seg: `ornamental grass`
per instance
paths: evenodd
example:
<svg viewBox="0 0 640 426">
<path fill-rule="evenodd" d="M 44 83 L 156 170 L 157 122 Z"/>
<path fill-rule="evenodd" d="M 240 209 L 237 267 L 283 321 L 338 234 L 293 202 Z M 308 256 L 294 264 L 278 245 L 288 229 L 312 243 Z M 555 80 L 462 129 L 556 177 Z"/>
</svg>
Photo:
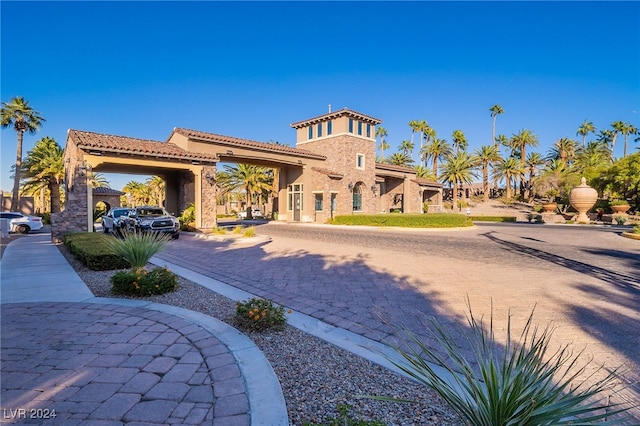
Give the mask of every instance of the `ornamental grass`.
<svg viewBox="0 0 640 426">
<path fill-rule="evenodd" d="M 508 319 L 506 341 L 502 343 L 497 342 L 494 333 L 492 315 L 488 328 L 475 318 L 469 304 L 468 330 L 463 333 L 475 359 L 466 359 L 460 352 L 459 345 L 447 330 L 434 319 L 427 329 L 443 351 L 445 357 L 429 347 L 404 326 L 396 333 L 411 349 L 393 348 L 402 356 L 401 360 L 388 359 L 397 367 L 416 380 L 434 390 L 470 425 L 485 426 L 509 425 L 513 426 L 607 424 L 621 424 L 626 420 L 619 414 L 632 407 L 609 403 L 609 398 L 619 385 L 617 370 L 610 372 L 602 379 L 595 379 L 594 375 L 601 371 L 602 367 L 588 377 L 594 381 L 588 385 L 585 380 L 578 380 L 590 363 L 580 367 L 578 361 L 582 351 L 575 356 L 566 344 L 551 355 L 549 347 L 553 330 L 549 325 L 542 330 L 533 325 L 533 309 L 518 340 L 513 340 L 510 315 Z M 437 366 L 443 367 L 451 378 L 444 378 L 436 372 Z"/>
<path fill-rule="evenodd" d="M 170 239 L 170 235 L 150 232 L 139 232 L 123 231 L 123 239 L 114 238 L 107 241 L 108 247 L 115 253 L 123 258 L 130 264 L 132 269 L 144 268 L 152 257 L 163 250 Z"/>
</svg>

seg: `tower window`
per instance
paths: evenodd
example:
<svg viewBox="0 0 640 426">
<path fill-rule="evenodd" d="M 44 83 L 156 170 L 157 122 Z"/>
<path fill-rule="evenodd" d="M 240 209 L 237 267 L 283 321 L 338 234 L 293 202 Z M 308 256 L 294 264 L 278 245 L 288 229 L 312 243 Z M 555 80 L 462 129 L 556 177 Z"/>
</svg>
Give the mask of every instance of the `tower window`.
<svg viewBox="0 0 640 426">
<path fill-rule="evenodd" d="M 366 126 L 366 135 L 369 139 L 371 136 L 371 126 L 372 125 L 368 124 Z"/>
<path fill-rule="evenodd" d="M 312 139 L 313 137 L 313 126 L 309 126 L 308 129 L 308 139 Z"/>
<path fill-rule="evenodd" d="M 358 121 L 358 127 L 357 125 L 358 131 L 358 135 L 362 135 L 362 122 L 360 121 Z"/>
<path fill-rule="evenodd" d="M 332 121 L 328 121 L 327 124 L 327 135 L 331 135 L 332 133 Z"/>
<path fill-rule="evenodd" d="M 317 126 L 317 137 L 322 137 L 322 123 L 319 123 Z"/>
<path fill-rule="evenodd" d="M 352 133 L 353 133 L 353 119 L 349 118 L 348 129 L 349 132 Z"/>
</svg>

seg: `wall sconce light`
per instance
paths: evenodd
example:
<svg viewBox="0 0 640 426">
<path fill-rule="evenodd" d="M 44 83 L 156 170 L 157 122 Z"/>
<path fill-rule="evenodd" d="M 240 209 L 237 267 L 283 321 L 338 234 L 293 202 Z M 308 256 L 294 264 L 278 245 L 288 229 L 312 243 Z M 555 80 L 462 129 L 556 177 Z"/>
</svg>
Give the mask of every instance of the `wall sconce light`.
<svg viewBox="0 0 640 426">
<path fill-rule="evenodd" d="M 348 190 L 351 191 L 352 191 L 354 186 L 353 183 L 350 182 L 348 185 Z"/>
<path fill-rule="evenodd" d="M 78 166 L 79 172 L 79 173 L 81 176 L 85 176 L 88 171 L 89 173 L 92 169 L 92 168 L 91 164 L 90 164 L 85 161 L 84 161 Z"/>
<path fill-rule="evenodd" d="M 373 193 L 375 197 L 377 191 L 377 187 L 376 185 L 372 185 L 371 188 L 372 193 L 373 191 Z"/>
<path fill-rule="evenodd" d="M 216 177 L 207 172 L 205 176 L 205 178 L 209 184 L 213 186 L 216 182 Z"/>
</svg>

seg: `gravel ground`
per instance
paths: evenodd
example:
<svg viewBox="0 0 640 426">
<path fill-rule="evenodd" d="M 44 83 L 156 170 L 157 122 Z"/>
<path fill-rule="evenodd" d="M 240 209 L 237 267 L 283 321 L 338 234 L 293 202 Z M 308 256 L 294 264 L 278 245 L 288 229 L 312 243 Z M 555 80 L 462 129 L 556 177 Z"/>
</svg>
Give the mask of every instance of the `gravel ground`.
<svg viewBox="0 0 640 426">
<path fill-rule="evenodd" d="M 345 404 L 352 406 L 352 416 L 360 420 L 378 420 L 388 425 L 459 425 L 463 423 L 452 411 L 443 400 L 425 387 L 359 357 L 290 326 L 286 326 L 282 332 L 246 333 L 263 352 L 273 367 L 280 381 L 286 402 L 291 425 L 302 425 L 306 422 L 319 423 L 337 415 L 337 406 Z M 209 315 L 232 325 L 235 311 L 235 302 L 205 288 L 181 278 L 178 291 L 158 296 L 143 298 L 146 300 L 185 308 Z M 111 292 L 109 279 L 116 271 L 92 271 L 82 265 L 61 245 L 59 249 L 97 297 L 116 297 Z M 396 403 L 384 402 L 361 397 L 365 395 L 378 395 L 411 400 L 417 403 Z"/>
</svg>

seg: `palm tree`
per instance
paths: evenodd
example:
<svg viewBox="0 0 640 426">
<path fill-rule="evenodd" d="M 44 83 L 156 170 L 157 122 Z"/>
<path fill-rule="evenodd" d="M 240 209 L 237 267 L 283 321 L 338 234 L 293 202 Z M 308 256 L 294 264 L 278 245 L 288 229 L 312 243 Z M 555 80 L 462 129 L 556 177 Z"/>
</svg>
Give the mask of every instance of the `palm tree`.
<svg viewBox="0 0 640 426">
<path fill-rule="evenodd" d="M 498 163 L 494 169 L 494 175 L 499 179 L 505 178 L 506 194 L 506 198 L 510 199 L 512 195 L 511 192 L 511 183 L 518 179 L 522 177 L 524 172 L 522 164 L 514 157 L 509 158 Z"/>
<path fill-rule="evenodd" d="M 466 151 L 468 144 L 466 137 L 462 131 L 463 130 L 454 130 L 452 134 L 452 144 L 456 151 L 460 152 L 461 151 Z"/>
<path fill-rule="evenodd" d="M 404 166 L 409 166 L 413 161 L 407 154 L 400 152 L 391 155 L 386 161 L 387 163 L 395 165 Z"/>
<path fill-rule="evenodd" d="M 548 158 L 552 160 L 554 159 L 558 159 L 563 162 L 564 165 L 567 166 L 574 160 L 576 153 L 577 145 L 577 141 L 567 138 L 559 138 L 552 147 Z"/>
<path fill-rule="evenodd" d="M 625 123 L 621 121 L 616 121 L 611 124 L 611 126 L 613 129 L 613 135 L 611 141 L 611 146 L 612 158 L 614 155 L 614 149 L 618 134 L 618 133 L 622 133 L 625 127 Z"/>
<path fill-rule="evenodd" d="M 95 172 L 93 173 L 92 173 L 89 180 L 89 184 L 90 184 L 92 188 L 105 187 L 110 187 L 109 181 L 107 179 L 104 174 L 103 174 L 99 172 Z"/>
<path fill-rule="evenodd" d="M 435 138 L 432 143 L 424 146 L 421 155 L 421 157 L 425 162 L 432 158 L 433 164 L 432 170 L 435 175 L 439 174 L 438 173 L 438 161 L 443 158 L 444 158 L 452 153 L 452 149 L 447 140 Z"/>
<path fill-rule="evenodd" d="M 459 151 L 452 155 L 447 156 L 446 160 L 439 178 L 442 183 L 447 183 L 453 186 L 453 207 L 457 206 L 458 196 L 458 189 L 461 184 L 471 184 L 475 175 L 473 170 L 475 164 L 472 157 L 466 151 Z"/>
<path fill-rule="evenodd" d="M 413 162 L 413 155 L 414 145 L 413 141 L 403 140 L 400 145 L 398 149 L 404 153 L 404 155 L 405 155 L 411 158 L 411 162 Z"/>
<path fill-rule="evenodd" d="M 159 176 L 152 176 L 147 179 L 145 183 L 149 187 L 149 191 L 154 205 L 162 205 L 162 203 L 165 198 L 165 182 L 163 178 Z"/>
<path fill-rule="evenodd" d="M 22 164 L 22 171 L 23 175 L 26 179 L 23 189 L 27 191 L 32 190 L 41 190 L 48 189 L 50 196 L 50 207 L 49 212 L 54 213 L 61 211 L 61 207 L 60 186 L 64 177 L 64 161 L 63 163 L 64 152 L 54 139 L 49 137 L 44 137 L 38 141 L 32 150 L 28 151 L 27 156 Z"/>
<path fill-rule="evenodd" d="M 489 200 L 489 166 L 495 162 L 499 161 L 500 157 L 497 146 L 492 144 L 493 145 L 483 145 L 474 152 L 474 159 L 480 166 L 482 170 L 483 180 L 483 199 L 485 202 Z"/>
<path fill-rule="evenodd" d="M 414 168 L 416 172 L 416 177 L 427 179 L 435 181 L 437 180 L 437 176 L 433 172 L 431 169 L 421 166 L 423 165 L 418 165 L 414 167 Z"/>
<path fill-rule="evenodd" d="M 435 140 L 436 136 L 436 131 L 424 120 L 419 121 L 420 127 L 420 137 L 421 139 L 420 152 L 422 152 L 423 148 L 431 143 L 432 140 Z"/>
<path fill-rule="evenodd" d="M 525 166 L 529 173 L 527 184 L 527 190 L 525 196 L 531 203 L 533 198 L 533 194 L 531 190 L 534 179 L 539 166 L 545 165 L 545 161 L 542 157 L 540 153 L 536 152 L 530 152 L 527 156 Z"/>
<path fill-rule="evenodd" d="M 527 146 L 534 147 L 538 145 L 538 140 L 536 136 L 531 131 L 526 129 L 522 129 L 519 133 L 513 134 L 510 140 L 510 144 L 513 150 L 516 150 L 520 152 L 520 164 L 522 169 L 524 169 L 526 161 L 526 150 Z M 520 186 L 521 192 L 524 196 L 524 181 L 521 178 Z"/>
<path fill-rule="evenodd" d="M 149 203 L 150 195 L 150 191 L 148 186 L 140 182 L 136 181 L 129 181 L 123 188 L 123 190 L 127 195 L 132 205 L 131 207 L 135 207 L 141 205 L 145 205 Z"/>
<path fill-rule="evenodd" d="M 415 133 L 420 131 L 421 123 L 417 120 L 412 120 L 407 124 L 410 126 L 411 130 L 411 145 L 412 147 L 411 149 L 412 151 L 414 146 L 415 148 L 414 141 L 414 137 Z"/>
<path fill-rule="evenodd" d="M 378 147 L 381 151 L 381 159 L 384 160 L 384 150 L 388 148 L 389 148 L 389 144 L 386 142 L 385 138 L 388 134 L 386 129 L 384 127 L 380 126 L 376 128 L 376 134 L 375 132 L 376 137 L 379 137 L 379 143 Z"/>
<path fill-rule="evenodd" d="M 586 143 L 586 138 L 589 133 L 593 133 L 597 130 L 593 122 L 588 121 L 585 119 L 583 123 L 579 127 L 577 131 L 576 135 L 582 136 L 582 147 L 584 147 Z"/>
<path fill-rule="evenodd" d="M 239 190 L 243 190 L 245 194 L 247 206 L 247 218 L 252 218 L 252 208 L 254 195 L 260 196 L 265 191 L 273 191 L 273 174 L 269 168 L 260 166 L 242 164 L 238 164 L 234 166 L 224 165 L 224 172 L 217 172 L 217 178 L 223 193 L 231 192 Z"/>
<path fill-rule="evenodd" d="M 576 172 L 590 180 L 599 176 L 601 171 L 607 168 L 612 162 L 611 152 L 605 143 L 594 141 L 587 144 L 585 148 L 581 147 L 577 150 L 575 160 L 572 166 L 572 171 Z"/>
<path fill-rule="evenodd" d="M 32 134 L 37 131 L 45 120 L 39 113 L 31 108 L 28 101 L 21 97 L 15 97 L 9 102 L 3 102 L 0 110 L 1 122 L 1 127 L 6 128 L 12 125 L 17 134 L 17 147 L 15 167 L 14 183 L 12 192 L 11 209 L 17 211 L 19 207 L 19 187 L 21 178 L 22 164 L 22 156 L 23 136 L 25 131 Z"/>
<path fill-rule="evenodd" d="M 503 114 L 504 112 L 503 108 L 498 104 L 496 104 L 490 108 L 492 120 L 492 144 L 497 145 L 498 141 L 496 141 L 495 131 L 496 125 L 496 121 L 497 115 Z"/>
<path fill-rule="evenodd" d="M 623 134 L 624 138 L 624 144 L 623 157 L 627 157 L 627 152 L 628 136 L 638 134 L 638 128 L 629 122 L 626 122 L 622 128 L 621 133 Z"/>
</svg>

